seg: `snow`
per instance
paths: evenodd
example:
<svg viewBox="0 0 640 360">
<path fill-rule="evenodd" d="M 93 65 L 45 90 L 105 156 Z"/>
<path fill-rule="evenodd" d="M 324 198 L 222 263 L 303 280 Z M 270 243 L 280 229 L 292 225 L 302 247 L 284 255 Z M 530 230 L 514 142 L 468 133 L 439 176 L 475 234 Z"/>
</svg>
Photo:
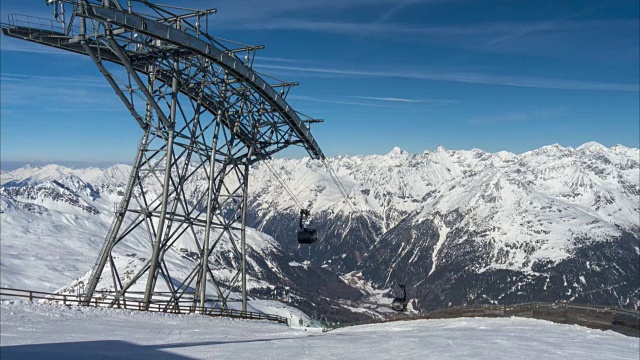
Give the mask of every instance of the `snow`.
<svg viewBox="0 0 640 360">
<path fill-rule="evenodd" d="M 600 331 L 572 325 L 564 325 L 538 320 L 518 318 L 468 318 L 409 321 L 350 327 L 323 333 L 311 328 L 292 328 L 272 323 L 207 317 L 195 314 L 185 315 L 163 314 L 95 308 L 82 308 L 4 300 L 0 305 L 1 337 L 0 357 L 4 360 L 17 359 L 86 359 L 90 358 L 143 359 L 408 359 L 585 359 L 637 359 L 640 349 L 637 339 L 609 331 Z"/>
<path fill-rule="evenodd" d="M 436 226 L 438 227 L 439 237 L 438 241 L 435 246 L 432 255 L 432 267 L 429 273 L 430 276 L 435 270 L 437 263 L 437 259 L 438 253 L 442 245 L 446 240 L 449 230 L 446 226 L 441 219 L 436 219 Z"/>
<path fill-rule="evenodd" d="M 594 141 L 592 141 L 583 144 L 576 149 L 578 151 L 606 151 L 607 149 L 606 147 L 601 144 Z"/>
<path fill-rule="evenodd" d="M 388 156 L 397 156 L 402 155 L 407 153 L 406 151 L 398 147 L 394 147 L 388 154 Z"/>
<path fill-rule="evenodd" d="M 302 267 L 306 269 L 309 266 L 310 262 L 308 261 L 303 261 L 302 263 L 294 261 L 290 261 L 292 262 L 289 262 L 289 266 L 296 267 Z"/>
</svg>

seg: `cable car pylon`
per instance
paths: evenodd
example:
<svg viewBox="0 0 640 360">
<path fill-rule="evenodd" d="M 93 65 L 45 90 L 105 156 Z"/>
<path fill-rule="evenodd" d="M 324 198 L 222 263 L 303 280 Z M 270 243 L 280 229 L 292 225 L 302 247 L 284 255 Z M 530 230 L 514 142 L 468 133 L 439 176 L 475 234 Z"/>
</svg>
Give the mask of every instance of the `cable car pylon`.
<svg viewBox="0 0 640 360">
<path fill-rule="evenodd" d="M 168 292 L 174 305 L 189 299 L 197 307 L 204 309 L 208 288 L 212 287 L 220 306 L 226 307 L 231 293 L 241 284 L 242 310 L 246 311 L 246 241 L 245 234 L 249 167 L 291 146 L 302 146 L 313 159 L 323 160 L 325 156 L 310 132 L 309 125 L 317 120 L 302 116 L 286 101 L 287 94 L 296 83 L 273 80 L 251 69 L 256 53 L 263 45 L 252 46 L 217 38 L 209 34 L 209 18 L 216 9 L 196 10 L 157 4 L 144 0 L 46 0 L 54 9 L 54 20 L 14 15 L 1 27 L 4 35 L 79 54 L 89 57 L 141 129 L 142 135 L 126 189 L 85 288 L 84 301 L 89 302 L 95 294 L 99 283 L 108 287 L 114 303 L 136 295 L 135 289 L 144 289 L 143 304 L 147 309 L 157 292 Z M 165 260 L 166 252 L 176 249 L 178 241 L 197 249 L 198 257 L 192 260 L 187 275 L 177 278 Z M 224 241 L 231 244 L 235 274 L 230 279 L 215 276 L 210 262 Z M 118 249 L 127 243 L 144 248 L 144 263 L 130 275 L 117 260 Z M 194 178 L 205 179 L 206 187 L 197 190 L 195 202 L 186 195 L 195 193 L 187 185 Z M 134 235 L 143 237 L 147 243 L 135 239 Z"/>
</svg>

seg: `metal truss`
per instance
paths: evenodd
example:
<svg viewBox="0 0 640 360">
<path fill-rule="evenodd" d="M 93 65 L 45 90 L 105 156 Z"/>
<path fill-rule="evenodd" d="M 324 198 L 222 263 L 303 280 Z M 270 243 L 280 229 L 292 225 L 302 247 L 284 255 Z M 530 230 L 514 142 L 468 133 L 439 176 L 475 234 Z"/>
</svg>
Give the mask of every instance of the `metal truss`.
<svg viewBox="0 0 640 360">
<path fill-rule="evenodd" d="M 233 48 L 237 43 L 215 38 L 207 34 L 208 18 L 215 10 L 193 11 L 181 8 L 156 5 L 146 1 L 128 1 L 125 8 L 117 1 L 53 0 L 55 21 L 12 15 L 8 24 L 3 24 L 2 31 L 6 35 L 89 56 L 143 131 L 130 178 L 86 287 L 85 302 L 93 297 L 98 283 L 105 275 L 113 280 L 114 301 L 123 300 L 136 284 L 144 284 L 143 304 L 148 307 L 158 289 L 159 279 L 169 291 L 175 307 L 186 298 L 193 299 L 194 307 L 204 308 L 208 284 L 214 287 L 218 302 L 225 308 L 232 290 L 241 282 L 243 307 L 246 312 L 245 228 L 247 204 L 248 176 L 250 165 L 293 145 L 304 147 L 313 158 L 324 159 L 324 155 L 310 133 L 309 125 L 317 120 L 300 117 L 285 100 L 292 83 L 269 84 L 251 68 L 256 52 L 264 47 L 243 45 Z M 146 263 L 134 273 L 124 276 L 114 260 L 114 254 L 120 245 L 132 240 L 134 233 L 143 233 L 147 243 Z M 185 279 L 173 278 L 164 256 L 174 248 L 177 241 L 190 243 L 199 253 Z M 222 242 L 230 242 L 238 267 L 230 278 L 217 278 L 212 270 L 211 259 Z M 206 188 L 187 190 L 189 180 L 205 179 Z"/>
</svg>

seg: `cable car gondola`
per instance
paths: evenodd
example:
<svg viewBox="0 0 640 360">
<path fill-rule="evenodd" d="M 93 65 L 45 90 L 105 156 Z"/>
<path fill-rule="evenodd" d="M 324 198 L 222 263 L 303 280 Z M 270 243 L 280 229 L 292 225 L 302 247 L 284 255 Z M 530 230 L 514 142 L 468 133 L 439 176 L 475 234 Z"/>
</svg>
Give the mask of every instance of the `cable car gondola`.
<svg viewBox="0 0 640 360">
<path fill-rule="evenodd" d="M 403 297 L 398 297 L 394 298 L 391 304 L 391 309 L 395 311 L 402 312 L 406 311 L 407 305 L 407 303 L 406 288 L 404 284 L 399 284 L 399 286 L 403 291 Z"/>
<path fill-rule="evenodd" d="M 300 218 L 299 222 L 300 228 L 297 235 L 298 235 L 297 239 L 299 244 L 310 244 L 315 243 L 318 239 L 316 230 L 311 228 L 307 228 L 308 221 L 311 212 L 307 209 L 301 209 L 300 214 Z"/>
</svg>

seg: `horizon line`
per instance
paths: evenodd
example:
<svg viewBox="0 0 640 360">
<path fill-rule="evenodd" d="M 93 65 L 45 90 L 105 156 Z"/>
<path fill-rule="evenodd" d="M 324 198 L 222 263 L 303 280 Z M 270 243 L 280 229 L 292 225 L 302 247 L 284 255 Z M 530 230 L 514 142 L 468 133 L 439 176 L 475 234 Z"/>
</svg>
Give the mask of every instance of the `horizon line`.
<svg viewBox="0 0 640 360">
<path fill-rule="evenodd" d="M 576 147 L 566 146 L 556 143 L 546 145 L 519 153 L 515 153 L 507 150 L 501 150 L 490 152 L 476 147 L 464 149 L 448 149 L 441 145 L 434 150 L 426 149 L 421 152 L 413 152 L 407 151 L 397 146 L 392 148 L 389 152 L 385 153 L 347 154 L 338 154 L 327 157 L 330 158 L 355 157 L 374 156 L 383 156 L 391 154 L 399 154 L 420 155 L 445 151 L 481 151 L 490 154 L 504 153 L 505 152 L 516 156 L 520 156 L 530 152 L 546 148 L 557 147 L 567 150 L 577 151 L 586 145 L 600 146 L 608 150 L 612 150 L 620 146 L 632 151 L 640 151 L 640 147 L 627 146 L 619 143 L 609 147 L 597 141 L 588 141 Z M 100 161 L 88 160 L 65 160 L 61 159 L 39 160 L 10 160 L 0 159 L 0 169 L 5 171 L 5 167 L 12 167 L 11 171 L 29 166 L 42 168 L 51 165 L 55 165 L 75 169 L 94 167 L 100 168 L 109 167 L 117 165 L 125 165 L 132 166 L 131 161 L 109 160 Z M 308 156 L 282 156 L 275 159 L 302 159 L 310 157 Z"/>
</svg>

